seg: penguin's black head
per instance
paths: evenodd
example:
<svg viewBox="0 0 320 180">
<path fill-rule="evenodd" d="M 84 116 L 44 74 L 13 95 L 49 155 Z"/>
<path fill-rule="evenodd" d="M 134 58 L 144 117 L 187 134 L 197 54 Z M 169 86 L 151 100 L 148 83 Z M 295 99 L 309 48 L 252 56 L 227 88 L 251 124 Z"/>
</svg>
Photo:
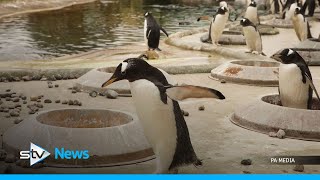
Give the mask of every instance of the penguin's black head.
<svg viewBox="0 0 320 180">
<path fill-rule="evenodd" d="M 242 27 L 250 26 L 254 26 L 252 22 L 248 19 L 246 18 L 242 18 L 244 19 L 240 20 L 240 25 L 244 26 Z"/>
<path fill-rule="evenodd" d="M 297 62 L 302 60 L 303 61 L 304 61 L 302 57 L 294 50 L 287 48 L 285 49 L 283 49 L 277 52 L 271 56 L 271 58 L 276 60 L 284 64 L 286 64 L 297 63 Z"/>
<path fill-rule="evenodd" d="M 253 0 L 252 0 L 250 4 L 249 5 L 249 6 L 256 7 L 257 7 L 257 5 L 255 1 Z"/>
<path fill-rule="evenodd" d="M 218 8 L 217 14 L 219 14 L 223 15 L 228 11 L 226 7 L 222 6 Z"/>
<path fill-rule="evenodd" d="M 130 82 L 132 82 L 141 79 L 147 79 L 151 81 L 158 81 L 163 82 L 164 80 L 167 84 L 165 77 L 160 70 L 157 69 L 150 65 L 145 61 L 139 58 L 130 58 L 123 61 L 123 62 L 118 65 L 114 73 L 111 78 L 104 83 L 103 83 L 102 87 L 106 87 L 114 82 L 126 79 Z"/>
<path fill-rule="evenodd" d="M 144 14 L 144 16 L 145 18 L 150 17 L 152 17 L 152 13 L 148 11 Z"/>
</svg>

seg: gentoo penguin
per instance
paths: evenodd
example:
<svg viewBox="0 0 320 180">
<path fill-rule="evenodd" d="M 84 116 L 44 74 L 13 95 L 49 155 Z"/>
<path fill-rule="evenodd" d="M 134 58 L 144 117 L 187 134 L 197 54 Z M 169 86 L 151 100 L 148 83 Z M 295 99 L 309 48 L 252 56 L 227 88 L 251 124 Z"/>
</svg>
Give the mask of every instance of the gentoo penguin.
<svg viewBox="0 0 320 180">
<path fill-rule="evenodd" d="M 154 50 L 156 49 L 161 51 L 158 46 L 159 46 L 160 36 L 160 29 L 168 38 L 168 33 L 160 26 L 158 24 L 150 12 L 146 12 L 144 16 L 145 16 L 144 27 L 144 37 L 146 42 L 147 42 L 149 50 Z"/>
<path fill-rule="evenodd" d="M 257 11 L 257 5 L 255 1 L 253 0 L 252 0 L 250 4 L 249 5 L 246 10 L 245 15 L 244 17 L 248 19 L 256 26 L 259 24 L 260 24 L 260 23 Z"/>
<path fill-rule="evenodd" d="M 196 166 L 203 164 L 198 158 L 194 150 L 190 140 L 188 128 L 178 103 L 176 100 L 182 100 L 188 98 L 212 98 L 225 99 L 224 95 L 218 91 L 213 89 L 196 86 L 186 85 L 179 86 L 169 84 L 163 73 L 158 69 L 150 65 L 146 61 L 136 58 L 130 58 L 119 64 L 111 78 L 102 85 L 102 88 L 114 82 L 125 79 L 129 81 L 132 95 L 138 116 L 146 137 L 152 147 L 156 157 L 156 164 L 157 166 L 156 173 L 167 173 L 168 171 L 175 170 L 179 167 L 184 165 L 193 164 Z"/>
<path fill-rule="evenodd" d="M 228 10 L 226 7 L 222 6 L 223 7 L 219 7 L 217 12 L 215 16 L 214 16 L 210 25 L 209 32 L 209 38 L 211 38 L 213 44 L 215 45 L 219 45 L 219 43 L 218 43 L 224 29 L 227 21 L 228 21 L 228 17 L 229 15 Z"/>
<path fill-rule="evenodd" d="M 279 12 L 279 1 L 277 0 L 271 0 L 269 1 L 270 5 L 270 10 L 272 14 L 275 14 Z"/>
<path fill-rule="evenodd" d="M 299 7 L 300 3 L 294 1 L 300 1 L 298 0 L 287 0 L 286 4 L 285 5 L 285 9 L 282 15 L 282 19 L 284 19 L 290 21 L 292 18 L 294 14 L 296 8 Z"/>
<path fill-rule="evenodd" d="M 301 3 L 301 13 L 304 15 L 311 17 L 313 16 L 315 10 L 316 4 L 315 0 L 302 0 Z"/>
<path fill-rule="evenodd" d="M 295 51 L 291 49 L 282 49 L 270 57 L 280 62 L 281 62 L 279 69 L 279 94 L 282 105 L 288 107 L 306 109 L 311 109 L 312 96 L 314 90 L 319 100 L 319 96 L 314 85 L 313 86 L 312 77 L 309 69 L 304 59 Z"/>
<path fill-rule="evenodd" d="M 262 51 L 262 41 L 260 33 L 257 28 L 249 19 L 245 18 L 241 20 L 240 23 L 243 27 L 243 31 L 246 41 L 247 46 L 249 50 L 248 54 L 249 53 L 260 54 L 265 56 L 265 55 Z"/>
<path fill-rule="evenodd" d="M 309 38 L 313 38 L 312 37 L 309 24 L 307 20 L 304 16 L 305 15 L 301 14 L 300 7 L 297 7 L 295 10 L 295 12 L 292 18 L 293 25 L 297 36 L 300 41 L 303 41 Z"/>
</svg>

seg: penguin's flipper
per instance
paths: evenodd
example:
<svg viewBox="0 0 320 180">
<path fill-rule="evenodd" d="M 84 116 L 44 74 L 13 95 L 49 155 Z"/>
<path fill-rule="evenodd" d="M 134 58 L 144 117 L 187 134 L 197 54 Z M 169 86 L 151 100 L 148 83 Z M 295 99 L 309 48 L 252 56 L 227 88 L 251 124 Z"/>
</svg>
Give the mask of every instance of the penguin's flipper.
<svg viewBox="0 0 320 180">
<path fill-rule="evenodd" d="M 167 34 L 166 30 L 161 27 L 160 26 L 160 30 L 168 37 L 169 37 L 168 32 Z"/>
<path fill-rule="evenodd" d="M 319 101 L 320 101 L 320 98 L 318 93 L 310 77 L 307 73 L 304 73 L 304 74 L 306 77 L 307 82 L 313 90 L 315 93 Z"/>
<path fill-rule="evenodd" d="M 190 98 L 210 98 L 225 99 L 225 96 L 220 92 L 214 89 L 204 87 L 188 85 L 180 85 L 182 86 L 176 85 L 178 86 L 165 86 L 166 90 L 166 93 L 170 99 L 176 100 L 179 101 Z"/>
<path fill-rule="evenodd" d="M 152 30 L 150 30 L 152 29 L 148 27 L 147 30 L 146 34 L 146 38 L 149 39 L 150 34 Z"/>
<path fill-rule="evenodd" d="M 311 32 L 309 22 L 307 22 L 307 36 L 308 40 L 309 38 L 313 38 Z"/>
<path fill-rule="evenodd" d="M 197 20 L 197 21 L 204 20 L 210 20 L 210 17 L 208 16 L 200 16 Z"/>
</svg>

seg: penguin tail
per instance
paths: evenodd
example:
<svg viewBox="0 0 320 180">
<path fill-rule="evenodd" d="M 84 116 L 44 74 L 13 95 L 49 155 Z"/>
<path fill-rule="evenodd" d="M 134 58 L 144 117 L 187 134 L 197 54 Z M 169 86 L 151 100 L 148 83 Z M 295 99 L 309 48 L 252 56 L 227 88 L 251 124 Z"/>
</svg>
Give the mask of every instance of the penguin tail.
<svg viewBox="0 0 320 180">
<path fill-rule="evenodd" d="M 203 165 L 202 160 L 197 159 L 196 162 L 195 162 L 192 164 L 196 167 L 202 166 Z"/>
<path fill-rule="evenodd" d="M 155 50 L 159 51 L 163 51 L 161 49 L 157 47 Z"/>
<path fill-rule="evenodd" d="M 309 22 L 307 22 L 307 36 L 308 40 L 309 38 L 313 38 L 311 32 Z"/>
<path fill-rule="evenodd" d="M 261 52 L 261 55 L 265 56 L 267 55 L 263 52 Z"/>
</svg>

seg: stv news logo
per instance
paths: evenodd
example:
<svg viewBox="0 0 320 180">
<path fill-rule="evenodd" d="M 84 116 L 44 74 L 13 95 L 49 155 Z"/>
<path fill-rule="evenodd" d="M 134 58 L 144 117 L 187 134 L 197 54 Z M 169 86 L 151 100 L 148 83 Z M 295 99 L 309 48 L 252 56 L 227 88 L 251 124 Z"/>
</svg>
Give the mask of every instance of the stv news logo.
<svg viewBox="0 0 320 180">
<path fill-rule="evenodd" d="M 27 160 L 25 159 L 30 159 L 30 166 L 31 166 L 43 160 L 49 156 L 50 154 L 49 152 L 39 146 L 36 145 L 32 143 L 30 143 L 30 151 L 20 151 L 20 159 L 22 159 Z"/>
<path fill-rule="evenodd" d="M 29 159 L 30 161 L 30 166 L 31 166 L 47 158 L 50 154 L 47 150 L 44 149 L 39 146 L 32 143 L 30 143 L 30 150 L 28 151 L 20 151 L 20 159 L 26 160 Z M 55 148 L 55 159 L 89 159 L 89 151 L 87 150 L 74 150 L 76 151 L 70 150 L 65 150 L 64 148 L 58 149 L 60 148 Z"/>
</svg>

